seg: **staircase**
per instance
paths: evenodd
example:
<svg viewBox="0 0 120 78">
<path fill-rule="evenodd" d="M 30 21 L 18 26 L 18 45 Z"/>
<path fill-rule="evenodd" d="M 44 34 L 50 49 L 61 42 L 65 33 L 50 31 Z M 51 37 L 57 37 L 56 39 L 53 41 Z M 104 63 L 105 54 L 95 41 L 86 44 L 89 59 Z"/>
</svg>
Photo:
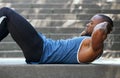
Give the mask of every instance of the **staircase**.
<svg viewBox="0 0 120 78">
<path fill-rule="evenodd" d="M 0 78 L 120 78 L 120 66 L 118 65 L 113 65 L 117 62 L 119 65 L 120 53 L 120 26 L 119 28 L 120 22 L 120 1 L 118 0 L 0 0 L 0 7 L 9 7 L 13 9 L 17 12 L 19 13 L 27 19 L 34 27 L 38 32 L 42 32 L 44 34 L 48 37 L 54 39 L 65 39 L 70 38 L 76 36 L 80 36 L 80 34 L 83 30 L 85 28 L 86 24 L 92 16 L 98 13 L 103 13 L 111 17 L 114 21 L 114 28 L 112 33 L 110 34 L 105 42 L 104 54 L 101 57 L 108 58 L 114 62 L 110 63 L 104 59 L 102 61 L 100 60 L 96 61 L 91 64 L 50 64 L 30 65 L 25 63 L 24 60 L 22 52 L 19 46 L 13 40 L 9 34 L 5 39 L 0 42 Z M 112 58 L 117 58 L 117 60 L 115 59 Z"/>
<path fill-rule="evenodd" d="M 105 47 L 103 57 L 112 58 L 119 58 L 120 56 L 120 47 L 119 49 L 120 43 L 120 26 L 119 28 L 120 22 L 119 24 L 120 18 L 120 1 L 118 0 L 0 0 L 0 7 L 9 7 L 13 9 L 19 13 L 27 19 L 35 28 L 38 32 L 42 32 L 44 34 L 48 37 L 54 39 L 63 39 L 70 38 L 76 36 L 80 36 L 80 34 L 84 28 L 85 28 L 86 24 L 92 16 L 98 13 L 103 13 L 111 17 L 114 21 L 114 28 L 112 33 L 110 34 L 105 42 Z M 13 41 L 10 35 L 9 34 L 0 44 L 0 57 L 23 57 L 22 51 L 21 50 L 17 44 Z"/>
</svg>

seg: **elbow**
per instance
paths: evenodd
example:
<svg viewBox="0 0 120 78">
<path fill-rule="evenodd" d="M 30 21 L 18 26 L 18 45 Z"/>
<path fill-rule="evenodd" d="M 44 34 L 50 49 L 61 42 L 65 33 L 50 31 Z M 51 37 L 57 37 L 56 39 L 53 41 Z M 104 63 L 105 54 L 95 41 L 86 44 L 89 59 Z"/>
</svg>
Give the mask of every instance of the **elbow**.
<svg viewBox="0 0 120 78">
<path fill-rule="evenodd" d="M 79 62 L 83 63 L 87 63 L 88 64 L 94 61 L 94 59 L 90 59 L 86 60 L 82 60 Z"/>
<path fill-rule="evenodd" d="M 82 63 L 88 64 L 94 61 L 96 59 L 92 57 L 84 57 L 86 58 L 81 57 L 80 59 L 79 57 L 79 61 Z"/>
</svg>

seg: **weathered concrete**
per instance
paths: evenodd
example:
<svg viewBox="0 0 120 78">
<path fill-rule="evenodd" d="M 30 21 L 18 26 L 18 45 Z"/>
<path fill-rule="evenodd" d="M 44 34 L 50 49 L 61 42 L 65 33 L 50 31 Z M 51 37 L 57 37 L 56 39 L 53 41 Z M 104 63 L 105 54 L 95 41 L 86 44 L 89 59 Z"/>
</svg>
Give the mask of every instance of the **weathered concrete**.
<svg viewBox="0 0 120 78">
<path fill-rule="evenodd" d="M 0 59 L 0 78 L 120 78 L 120 65 L 111 64 L 107 64 L 101 63 L 102 64 L 97 63 L 89 64 L 47 64 L 33 65 L 29 65 L 23 62 L 24 59 L 16 59 L 16 61 L 12 59 L 12 61 L 11 61 L 7 59 L 6 62 L 7 60 L 9 61 L 8 64 L 4 62 L 2 64 Z M 4 59 L 3 59 L 4 61 L 6 60 Z M 11 62 L 13 63 L 10 63 Z"/>
</svg>

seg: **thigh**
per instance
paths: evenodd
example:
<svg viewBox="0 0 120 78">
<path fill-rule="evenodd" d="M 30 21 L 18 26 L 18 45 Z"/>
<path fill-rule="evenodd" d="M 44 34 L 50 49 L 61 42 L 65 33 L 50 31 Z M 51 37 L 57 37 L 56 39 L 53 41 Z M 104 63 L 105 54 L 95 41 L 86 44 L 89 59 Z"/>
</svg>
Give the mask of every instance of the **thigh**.
<svg viewBox="0 0 120 78">
<path fill-rule="evenodd" d="M 23 17 L 14 11 L 8 8 L 5 8 L 5 12 L 8 19 L 7 25 L 9 33 L 10 33 L 13 38 L 23 51 L 25 57 L 27 61 L 37 61 L 39 60 L 42 53 L 43 45 L 43 41 L 42 39 L 37 32 L 29 22 Z"/>
</svg>

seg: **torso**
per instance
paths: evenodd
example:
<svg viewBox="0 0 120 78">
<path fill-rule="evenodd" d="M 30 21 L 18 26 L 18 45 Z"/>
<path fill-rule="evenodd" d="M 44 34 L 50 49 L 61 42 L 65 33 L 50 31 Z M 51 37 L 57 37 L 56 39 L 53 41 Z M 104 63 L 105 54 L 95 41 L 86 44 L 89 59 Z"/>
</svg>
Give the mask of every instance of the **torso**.
<svg viewBox="0 0 120 78">
<path fill-rule="evenodd" d="M 77 55 L 78 57 L 78 50 L 80 49 L 78 49 L 82 43 L 82 41 L 85 41 L 83 40 L 90 37 L 82 36 L 84 37 L 77 37 L 65 40 L 59 40 L 55 41 L 57 40 L 52 40 L 44 37 L 44 36 L 41 35 L 41 37 L 42 37 L 44 41 L 44 45 L 43 52 L 40 63 L 65 63 L 70 64 L 72 63 L 77 64 L 79 63 L 78 59 Z"/>
</svg>

